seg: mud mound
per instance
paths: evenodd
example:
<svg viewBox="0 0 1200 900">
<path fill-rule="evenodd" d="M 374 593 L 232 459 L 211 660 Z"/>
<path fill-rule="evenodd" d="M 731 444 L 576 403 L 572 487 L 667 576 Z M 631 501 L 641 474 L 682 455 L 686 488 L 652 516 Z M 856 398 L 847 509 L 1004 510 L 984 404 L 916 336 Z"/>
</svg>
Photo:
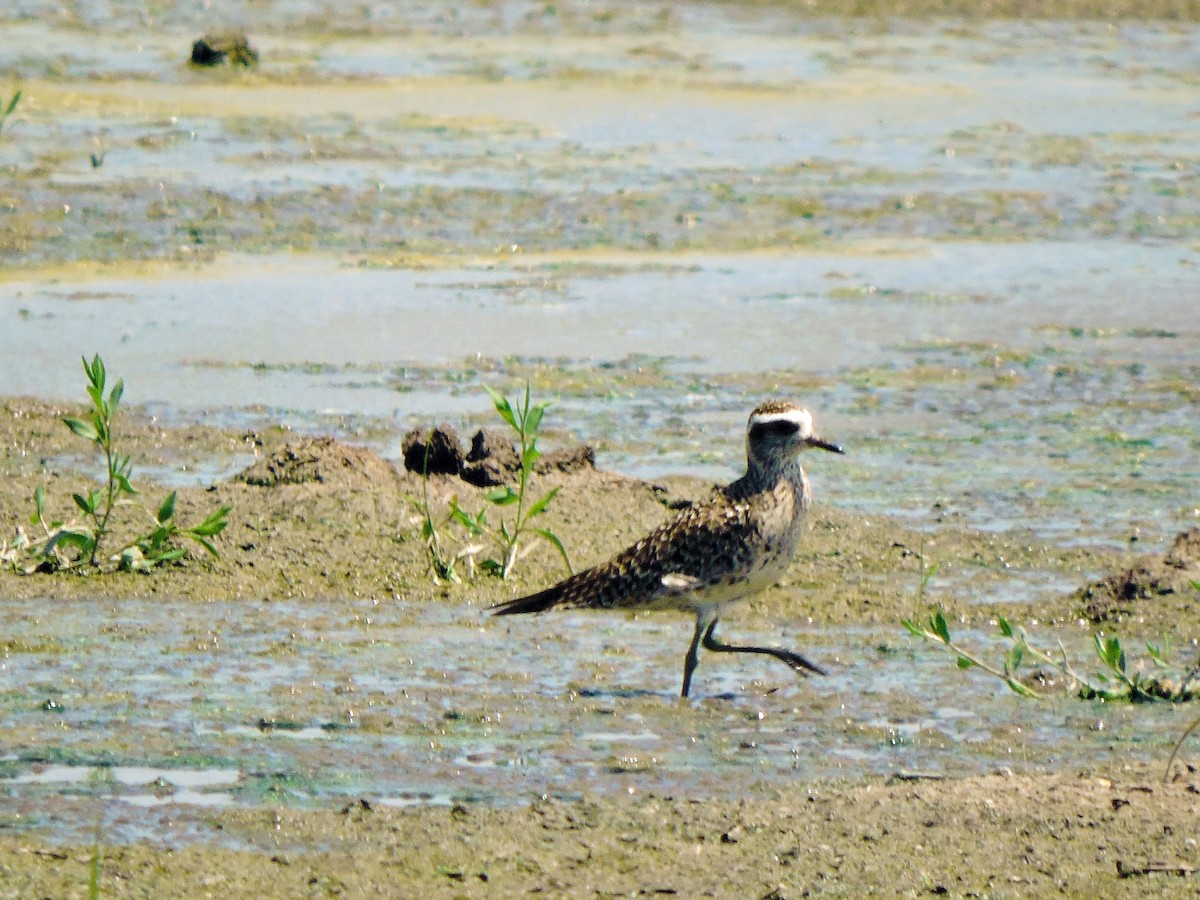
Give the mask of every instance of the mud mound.
<svg viewBox="0 0 1200 900">
<path fill-rule="evenodd" d="M 336 486 L 370 485 L 394 478 L 395 472 L 389 463 L 370 451 L 346 445 L 330 437 L 300 438 L 283 446 L 236 475 L 233 480 L 256 486 L 269 487 L 286 484 L 320 483 Z"/>
<path fill-rule="evenodd" d="M 1094 623 L 1117 620 L 1134 613 L 1137 605 L 1168 595 L 1194 595 L 1193 581 L 1200 580 L 1200 526 L 1179 534 L 1166 554 L 1144 556 L 1129 569 L 1116 573 L 1082 588 L 1077 595 L 1086 616 Z"/>
<path fill-rule="evenodd" d="M 481 487 L 488 487 L 515 482 L 520 468 L 520 456 L 514 443 L 505 432 L 493 429 L 481 429 L 472 437 L 470 449 L 464 455 L 457 433 L 451 426 L 443 424 L 428 432 L 413 429 L 401 442 L 406 470 L 416 473 L 457 475 L 469 483 Z M 585 444 L 576 447 L 552 451 L 539 458 L 533 469 L 537 474 L 568 473 L 584 469 L 595 469 L 595 449 Z"/>
</svg>

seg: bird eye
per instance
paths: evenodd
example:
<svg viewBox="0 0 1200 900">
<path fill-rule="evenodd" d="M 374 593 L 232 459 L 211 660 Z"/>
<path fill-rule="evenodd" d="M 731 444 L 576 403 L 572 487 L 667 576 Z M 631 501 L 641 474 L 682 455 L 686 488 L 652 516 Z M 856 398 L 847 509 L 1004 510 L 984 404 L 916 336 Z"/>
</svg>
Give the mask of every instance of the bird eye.
<svg viewBox="0 0 1200 900">
<path fill-rule="evenodd" d="M 768 436 L 783 437 L 794 435 L 800 430 L 799 423 L 788 419 L 776 419 L 765 422 L 757 423 L 751 428 L 751 435 L 756 438 L 760 438 Z"/>
</svg>

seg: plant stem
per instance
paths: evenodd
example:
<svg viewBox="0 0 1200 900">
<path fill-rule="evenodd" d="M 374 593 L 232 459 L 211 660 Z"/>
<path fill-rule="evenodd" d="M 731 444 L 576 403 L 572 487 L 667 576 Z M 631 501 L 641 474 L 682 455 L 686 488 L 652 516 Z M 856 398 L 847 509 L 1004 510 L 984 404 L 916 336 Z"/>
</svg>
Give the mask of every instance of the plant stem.
<svg viewBox="0 0 1200 900">
<path fill-rule="evenodd" d="M 102 518 L 94 515 L 96 522 L 96 533 L 91 552 L 90 564 L 96 566 L 101 542 L 106 533 L 108 522 L 114 508 L 117 489 L 114 466 L 115 464 L 113 447 L 111 439 L 110 423 L 105 421 L 105 439 L 101 442 L 106 456 L 107 472 L 106 499 Z"/>
</svg>

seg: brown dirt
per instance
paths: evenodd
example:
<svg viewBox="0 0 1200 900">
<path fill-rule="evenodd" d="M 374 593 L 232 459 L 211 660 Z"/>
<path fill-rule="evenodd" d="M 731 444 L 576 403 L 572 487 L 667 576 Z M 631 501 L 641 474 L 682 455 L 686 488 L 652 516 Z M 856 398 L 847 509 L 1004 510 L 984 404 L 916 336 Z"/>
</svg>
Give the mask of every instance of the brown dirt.
<svg viewBox="0 0 1200 900">
<path fill-rule="evenodd" d="M 1162 786 L 1151 770 L 908 781 L 821 781 L 731 802 L 647 796 L 536 803 L 513 808 L 278 810 L 214 811 L 208 816 L 248 851 L 201 844 L 172 850 L 147 842 L 105 849 L 104 896 L 385 896 L 479 896 L 629 894 L 734 897 L 858 896 L 874 891 L 886 894 L 1132 896 L 1199 895 L 1200 801 L 1196 772 L 1180 767 L 1176 783 Z M 199 555 L 148 574 L 0 575 L 0 597 L 169 597 L 205 599 L 401 596 L 411 602 L 492 603 L 544 585 L 561 573 L 561 561 L 549 547 L 536 547 L 509 583 L 482 576 L 466 585 L 434 584 L 420 537 L 422 480 L 361 448 L 275 429 L 253 434 L 198 427 L 170 431 L 134 412 L 121 418 L 123 449 L 142 465 L 189 465 L 214 456 L 247 463 L 243 474 L 206 487 L 180 489 L 179 516 L 193 521 L 224 502 L 234 507 L 218 560 Z M 955 588 L 931 589 L 931 599 L 965 622 L 984 623 L 1001 611 L 1015 621 L 1073 621 L 1090 612 L 1083 592 L 980 609 L 969 594 L 1018 570 L 1053 571 L 1083 583 L 1094 571 L 1117 570 L 1113 596 L 1142 568 L 1156 579 L 1193 576 L 1197 536 L 1188 535 L 1156 561 L 951 528 L 925 537 L 892 521 L 819 507 L 805 548 L 785 583 L 755 599 L 744 614 L 811 618 L 819 624 L 892 623 L 911 613 L 921 552 Z M 583 465 L 537 473 L 535 491 L 563 487 L 545 520 L 563 539 L 579 566 L 599 561 L 710 488 L 694 480 L 672 479 L 655 486 Z M 0 536 L 27 526 L 34 486 L 46 484 L 52 514 L 71 516 L 70 492 L 87 486 L 78 445 L 57 417 L 79 411 L 21 399 L 0 401 Z M 0 897 L 84 896 L 90 847 L 58 847 L 34 833 L 0 834 Z M 1151 588 L 1119 622 L 1131 633 L 1170 634 L 1177 644 L 1200 638 L 1194 595 Z M 440 522 L 452 498 L 478 509 L 485 491 L 452 474 L 428 479 L 428 502 Z M 127 510 L 115 527 L 126 536 L 139 520 Z M 134 476 L 152 505 L 165 490 L 139 480 Z"/>
<path fill-rule="evenodd" d="M 345 445 L 330 437 L 309 438 L 305 437 L 284 445 L 236 475 L 234 480 L 251 485 L 264 487 L 315 482 L 335 488 L 354 490 L 369 490 L 373 484 L 386 483 L 394 479 L 395 472 L 391 465 L 370 451 Z"/>
<path fill-rule="evenodd" d="M 1146 554 L 1129 567 L 1081 588 L 1076 597 L 1092 623 L 1119 622 L 1150 606 L 1169 607 L 1183 617 L 1194 616 L 1196 609 L 1196 592 L 1193 584 L 1200 580 L 1200 526 L 1179 534 L 1165 554 Z"/>
<path fill-rule="evenodd" d="M 1072 773 L 1035 777 L 1007 773 L 949 780 L 876 779 L 805 784 L 746 800 L 688 802 L 660 796 L 563 802 L 546 800 L 515 808 L 384 809 L 359 801 L 338 810 L 259 809 L 217 813 L 212 817 L 229 836 L 250 842 L 258 849 L 237 851 L 207 844 L 170 850 L 145 843 L 104 849 L 104 896 L 340 896 L 505 897 L 656 896 L 767 898 L 952 895 L 957 897 L 1102 896 L 1107 898 L 1198 895 L 1200 795 L 1195 771 L 1166 786 L 1151 772 L 1134 770 L 1117 773 Z M 92 852 L 89 847 L 50 847 L 29 836 L 0 836 L 0 897 L 82 896 Z"/>
</svg>

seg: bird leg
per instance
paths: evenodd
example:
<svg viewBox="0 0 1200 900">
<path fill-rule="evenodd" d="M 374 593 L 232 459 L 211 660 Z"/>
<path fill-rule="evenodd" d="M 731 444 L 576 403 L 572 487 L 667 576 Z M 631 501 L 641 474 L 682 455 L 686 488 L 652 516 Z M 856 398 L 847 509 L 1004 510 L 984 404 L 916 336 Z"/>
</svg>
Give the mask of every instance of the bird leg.
<svg viewBox="0 0 1200 900">
<path fill-rule="evenodd" d="M 772 656 L 786 663 L 794 670 L 803 675 L 810 673 L 821 675 L 827 674 L 824 670 L 797 653 L 779 648 L 744 646 L 738 646 L 721 643 L 714 636 L 717 621 L 715 617 L 707 623 L 700 643 L 705 649 L 716 652 L 735 652 L 764 654 Z M 700 634 L 701 622 L 698 617 L 697 626 L 697 636 Z M 691 649 L 695 651 L 695 640 Z M 687 683 L 685 678 L 685 697 Z M 690 669 L 685 673 L 690 675 Z"/>
<path fill-rule="evenodd" d="M 685 658 L 684 674 L 681 693 L 681 697 L 686 699 L 689 695 L 692 676 L 698 662 L 700 643 L 706 632 L 710 633 L 716 621 L 715 616 L 710 612 L 702 610 L 697 613 L 694 635 Z"/>
</svg>

